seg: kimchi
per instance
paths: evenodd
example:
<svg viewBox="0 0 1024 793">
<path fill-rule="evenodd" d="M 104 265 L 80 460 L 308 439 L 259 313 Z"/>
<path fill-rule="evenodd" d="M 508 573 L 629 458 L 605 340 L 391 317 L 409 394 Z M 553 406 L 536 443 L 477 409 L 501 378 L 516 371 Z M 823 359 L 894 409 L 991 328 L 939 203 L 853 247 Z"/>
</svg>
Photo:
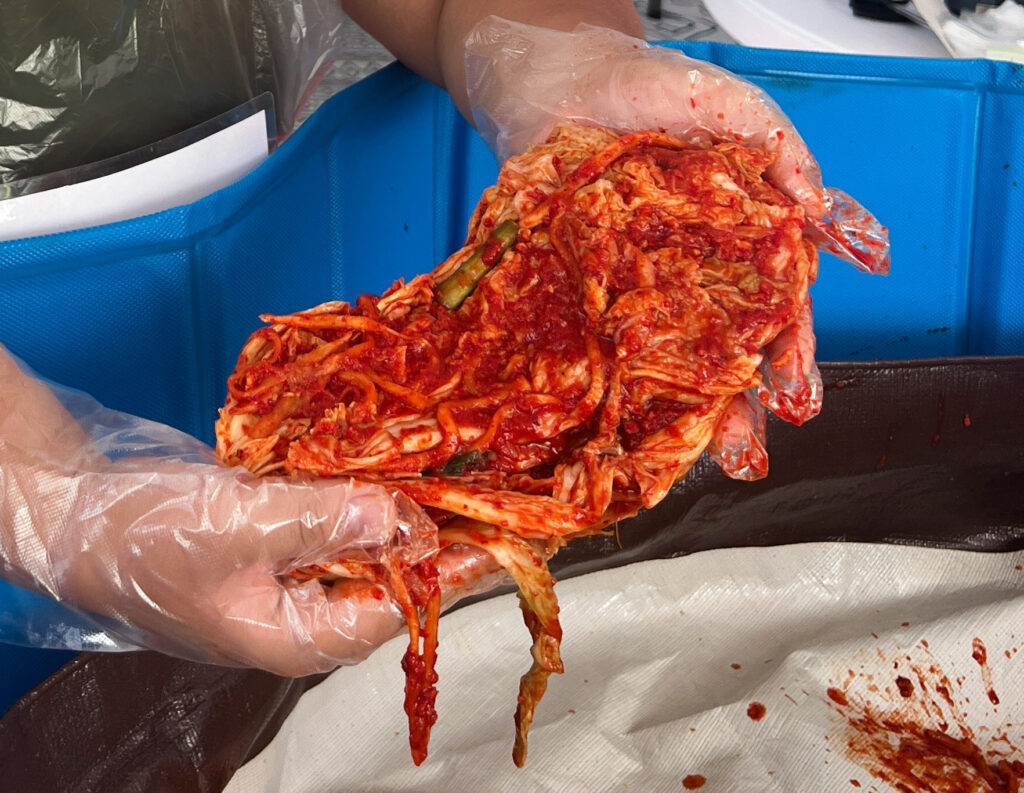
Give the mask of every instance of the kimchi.
<svg viewBox="0 0 1024 793">
<path fill-rule="evenodd" d="M 748 399 L 765 383 L 765 348 L 810 320 L 808 290 L 816 275 L 817 257 L 803 209 L 763 178 L 773 156 L 735 143 L 694 146 L 657 131 L 618 135 L 603 129 L 564 125 L 544 143 L 504 163 L 496 184 L 485 191 L 470 221 L 466 244 L 430 273 L 397 282 L 381 296 L 362 295 L 354 303 L 330 302 L 288 316 L 268 315 L 241 352 L 216 429 L 219 455 L 258 474 L 346 476 L 385 484 L 421 505 L 437 524 L 439 547 L 469 545 L 485 550 L 515 578 L 533 645 L 533 665 L 521 681 L 514 760 L 523 764 L 530 720 L 550 674 L 560 672 L 558 607 L 546 561 L 569 539 L 597 532 L 658 503 L 687 472 L 741 405 L 768 403 Z M 296 574 L 323 578 L 368 577 L 387 584 L 405 613 L 412 641 L 404 663 L 414 760 L 422 762 L 432 720 L 440 594 L 431 560 L 413 565 L 359 565 L 328 559 Z M 817 410 L 811 337 L 811 362 L 797 367 L 804 380 L 781 399 L 791 420 L 805 420 Z"/>
</svg>

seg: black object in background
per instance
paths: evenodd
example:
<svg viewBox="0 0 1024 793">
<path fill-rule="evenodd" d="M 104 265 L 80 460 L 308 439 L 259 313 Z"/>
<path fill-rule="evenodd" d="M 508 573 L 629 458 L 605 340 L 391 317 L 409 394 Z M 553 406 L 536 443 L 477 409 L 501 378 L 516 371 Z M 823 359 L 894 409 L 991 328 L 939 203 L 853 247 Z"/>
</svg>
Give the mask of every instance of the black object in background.
<svg viewBox="0 0 1024 793">
<path fill-rule="evenodd" d="M 850 6 L 855 16 L 885 21 L 902 22 L 909 22 L 913 20 L 898 11 L 893 7 L 907 6 L 911 0 L 850 0 Z M 978 5 L 993 7 L 1001 6 L 1005 0 L 944 0 L 946 6 L 952 14 L 959 16 L 963 11 L 976 12 Z M 1024 5 L 1024 0 L 1014 0 L 1019 4 Z"/>
<path fill-rule="evenodd" d="M 894 10 L 891 6 L 906 4 L 910 0 L 850 0 L 850 6 L 855 16 L 865 18 L 891 22 L 912 22 L 907 17 Z"/>
<path fill-rule="evenodd" d="M 976 12 L 979 5 L 991 7 L 998 7 L 1002 5 L 1005 0 L 944 0 L 947 7 L 953 14 L 959 16 L 961 12 L 966 11 L 971 13 Z M 1024 0 L 1014 0 L 1019 4 L 1024 5 Z"/>
<path fill-rule="evenodd" d="M 267 91 L 277 98 L 280 87 L 272 61 L 266 23 L 259 3 L 246 0 L 4 0 L 0 4 L 0 183 L 22 179 L 99 161 L 159 141 L 228 111 Z"/>
</svg>

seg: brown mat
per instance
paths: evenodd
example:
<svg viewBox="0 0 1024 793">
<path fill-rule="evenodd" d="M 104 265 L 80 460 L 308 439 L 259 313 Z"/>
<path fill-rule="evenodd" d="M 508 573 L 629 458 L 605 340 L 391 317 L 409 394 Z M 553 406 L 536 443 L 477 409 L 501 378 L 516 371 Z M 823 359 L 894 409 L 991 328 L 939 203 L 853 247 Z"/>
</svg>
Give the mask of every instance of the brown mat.
<svg viewBox="0 0 1024 793">
<path fill-rule="evenodd" d="M 589 539 L 563 551 L 555 566 L 560 578 L 631 562 L 724 547 L 836 540 L 914 544 L 984 551 L 1008 551 L 1024 547 L 1024 358 L 990 358 L 872 364 L 823 364 L 826 395 L 822 415 L 799 430 L 774 420 L 769 425 L 770 476 L 760 483 L 738 483 L 727 479 L 705 458 L 657 509 L 620 525 L 617 536 Z M 264 673 L 208 667 L 144 652 L 124 655 L 80 655 L 16 704 L 0 721 L 0 788 L 27 791 L 221 791 L 236 769 L 269 741 L 300 695 L 321 679 L 285 680 Z"/>
</svg>

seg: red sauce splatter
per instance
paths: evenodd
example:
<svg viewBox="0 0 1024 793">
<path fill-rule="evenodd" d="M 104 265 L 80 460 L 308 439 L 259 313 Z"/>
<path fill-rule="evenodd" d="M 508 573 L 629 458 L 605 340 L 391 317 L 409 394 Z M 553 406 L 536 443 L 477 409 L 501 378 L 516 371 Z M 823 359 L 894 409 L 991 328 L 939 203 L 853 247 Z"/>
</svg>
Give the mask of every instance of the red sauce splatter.
<svg viewBox="0 0 1024 793">
<path fill-rule="evenodd" d="M 974 638 L 972 642 L 972 656 L 981 668 L 982 678 L 989 699 L 993 705 L 998 705 L 1000 701 L 993 687 L 991 667 L 988 665 L 987 650 L 984 644 L 980 638 Z"/>
<path fill-rule="evenodd" d="M 849 703 L 845 693 L 837 688 L 831 687 L 827 689 L 827 696 L 833 701 L 841 706 L 846 707 Z"/>
<path fill-rule="evenodd" d="M 730 665 L 733 670 L 738 670 L 742 668 L 740 664 L 736 663 L 733 663 Z"/>
<path fill-rule="evenodd" d="M 766 708 L 761 702 L 753 702 L 748 707 L 747 714 L 750 719 L 754 721 L 759 721 L 763 719 L 766 713 Z"/>
<path fill-rule="evenodd" d="M 706 778 L 702 775 L 689 775 L 683 779 L 682 784 L 686 790 L 696 790 L 702 788 L 707 782 Z"/>
<path fill-rule="evenodd" d="M 842 688 L 827 688 L 828 699 L 843 706 L 840 712 L 848 728 L 840 740 L 849 758 L 860 765 L 876 779 L 903 793 L 1020 793 L 1024 788 L 1024 754 L 1008 737 L 1019 729 L 1019 725 L 1006 724 L 1006 731 L 981 726 L 976 732 L 968 722 L 962 707 L 969 701 L 957 688 L 965 678 L 957 678 L 955 687 L 922 641 L 905 660 L 910 668 L 909 676 L 896 678 L 899 697 L 889 689 L 884 692 L 871 683 L 872 675 L 863 672 L 856 681 L 843 677 Z M 988 668 L 988 652 L 980 639 L 972 641 L 972 656 L 984 670 Z M 860 788 L 855 779 L 850 784 Z"/>
<path fill-rule="evenodd" d="M 972 656 L 979 665 L 984 666 L 987 664 L 987 650 L 982 641 L 978 638 L 974 638 L 972 642 Z"/>
<path fill-rule="evenodd" d="M 907 698 L 913 696 L 914 689 L 912 681 L 907 678 L 902 676 L 898 676 L 895 681 L 901 696 Z"/>
</svg>

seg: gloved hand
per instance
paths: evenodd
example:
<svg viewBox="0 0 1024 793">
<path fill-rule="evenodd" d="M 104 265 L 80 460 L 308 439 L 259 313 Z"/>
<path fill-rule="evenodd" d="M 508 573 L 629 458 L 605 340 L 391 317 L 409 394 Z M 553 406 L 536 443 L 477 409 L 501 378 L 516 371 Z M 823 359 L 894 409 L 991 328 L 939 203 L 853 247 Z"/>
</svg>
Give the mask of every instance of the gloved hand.
<svg viewBox="0 0 1024 793">
<path fill-rule="evenodd" d="M 542 141 L 560 120 L 606 127 L 615 131 L 662 130 L 687 141 L 735 141 L 774 153 L 777 157 L 767 173 L 769 180 L 803 206 L 822 246 L 868 272 L 887 272 L 889 257 L 886 230 L 855 201 L 840 191 L 822 187 L 820 168 L 792 123 L 760 88 L 716 66 L 687 57 L 679 51 L 651 45 L 610 29 L 582 26 L 569 33 L 526 25 L 491 16 L 478 23 L 466 40 L 467 88 L 475 125 L 501 161 L 532 143 Z"/>
<path fill-rule="evenodd" d="M 43 592 L 85 614 L 122 645 L 143 646 L 196 660 L 255 667 L 295 677 L 359 661 L 405 626 L 400 611 L 384 589 L 368 583 L 347 581 L 326 589 L 319 581 L 300 582 L 286 576 L 294 568 L 341 558 L 372 562 L 396 553 L 412 564 L 437 552 L 436 529 L 417 505 L 380 487 L 343 480 L 301 481 L 254 477 L 241 469 L 223 467 L 203 444 L 167 427 L 106 409 L 81 393 L 56 391 L 26 373 L 0 345 L 0 573 L 14 583 Z M 449 599 L 492 584 L 493 566 L 479 554 L 460 552 L 441 557 L 441 580 Z"/>
<path fill-rule="evenodd" d="M 820 168 L 796 129 L 777 105 L 760 88 L 720 68 L 609 29 L 581 26 L 569 33 L 535 27 L 490 16 L 478 23 L 466 40 L 467 89 L 476 126 L 500 160 L 546 138 L 556 124 L 565 121 L 602 126 L 618 132 L 658 129 L 694 143 L 734 141 L 776 154 L 767 179 L 804 208 L 808 221 L 807 234 L 818 246 L 871 273 L 888 273 L 889 253 L 887 230 L 867 211 L 843 192 L 823 187 Z M 726 474 L 744 480 L 766 476 L 769 462 L 765 450 L 765 408 L 798 425 L 816 415 L 821 405 L 821 380 L 814 360 L 815 342 L 809 296 L 797 319 L 764 352 L 761 386 L 736 397 L 708 450 Z"/>
</svg>

